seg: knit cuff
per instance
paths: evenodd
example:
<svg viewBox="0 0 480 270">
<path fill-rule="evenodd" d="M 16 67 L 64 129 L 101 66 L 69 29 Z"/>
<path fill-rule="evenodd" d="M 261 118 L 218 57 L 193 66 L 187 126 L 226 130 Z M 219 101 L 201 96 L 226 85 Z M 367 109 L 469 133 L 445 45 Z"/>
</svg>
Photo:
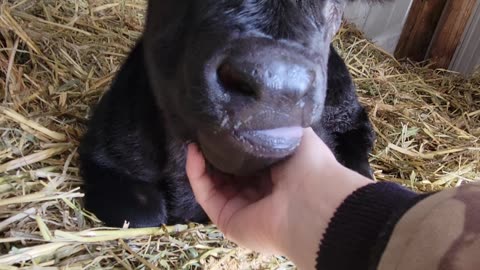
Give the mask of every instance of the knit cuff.
<svg viewBox="0 0 480 270">
<path fill-rule="evenodd" d="M 369 184 L 352 193 L 337 210 L 328 227 L 321 244 L 317 259 L 317 269 L 353 270 L 375 269 L 396 223 L 406 211 L 427 196 L 419 195 L 393 183 L 381 183 Z"/>
</svg>

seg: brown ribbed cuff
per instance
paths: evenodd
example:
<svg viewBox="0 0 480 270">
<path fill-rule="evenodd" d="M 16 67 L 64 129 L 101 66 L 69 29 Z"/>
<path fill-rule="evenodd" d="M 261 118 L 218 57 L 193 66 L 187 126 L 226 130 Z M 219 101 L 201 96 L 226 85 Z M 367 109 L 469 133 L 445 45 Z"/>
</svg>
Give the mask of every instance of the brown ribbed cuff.
<svg viewBox="0 0 480 270">
<path fill-rule="evenodd" d="M 381 257 L 395 225 L 403 214 L 426 196 L 417 194 L 393 183 L 382 183 L 369 184 L 351 194 L 337 210 L 328 227 L 321 244 L 317 259 L 317 269 L 326 270 L 349 270 L 353 269 L 360 270 L 375 269 Z"/>
</svg>

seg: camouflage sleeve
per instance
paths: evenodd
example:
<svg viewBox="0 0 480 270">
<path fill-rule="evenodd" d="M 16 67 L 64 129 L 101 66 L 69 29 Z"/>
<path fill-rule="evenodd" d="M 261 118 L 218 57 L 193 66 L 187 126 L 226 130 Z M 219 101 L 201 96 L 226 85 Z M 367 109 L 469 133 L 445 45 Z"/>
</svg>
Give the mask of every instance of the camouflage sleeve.
<svg viewBox="0 0 480 270">
<path fill-rule="evenodd" d="M 365 187 L 356 191 L 341 205 L 332 219 L 321 243 L 317 261 L 317 269 L 392 270 L 424 270 L 428 269 L 449 270 L 461 270 L 480 269 L 480 184 L 468 185 L 434 194 L 419 195 L 392 183 L 377 183 Z"/>
<path fill-rule="evenodd" d="M 401 270 L 427 269 L 450 270 L 472 270 L 480 269 L 480 184 L 470 184 L 435 194 L 420 202 L 408 211 L 404 215 L 395 226 L 378 265 L 378 270 L 388 270 L 392 269 Z"/>
</svg>

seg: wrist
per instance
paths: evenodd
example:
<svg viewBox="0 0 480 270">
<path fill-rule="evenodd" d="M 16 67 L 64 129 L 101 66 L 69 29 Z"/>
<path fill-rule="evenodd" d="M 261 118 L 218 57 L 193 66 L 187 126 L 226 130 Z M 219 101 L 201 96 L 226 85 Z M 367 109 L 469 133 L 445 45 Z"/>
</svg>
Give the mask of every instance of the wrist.
<svg viewBox="0 0 480 270">
<path fill-rule="evenodd" d="M 313 174 L 309 178 L 310 183 L 303 185 L 304 189 L 298 191 L 297 201 L 291 204 L 291 208 L 284 235 L 286 238 L 284 249 L 284 253 L 288 257 L 301 269 L 314 269 L 319 248 L 319 242 L 323 237 L 332 218 L 339 207 L 353 192 L 373 182 L 357 173 L 345 168 L 339 164 L 334 166 L 329 168 L 329 173 L 322 172 L 318 174 Z M 321 179 L 317 176 L 321 174 Z"/>
</svg>

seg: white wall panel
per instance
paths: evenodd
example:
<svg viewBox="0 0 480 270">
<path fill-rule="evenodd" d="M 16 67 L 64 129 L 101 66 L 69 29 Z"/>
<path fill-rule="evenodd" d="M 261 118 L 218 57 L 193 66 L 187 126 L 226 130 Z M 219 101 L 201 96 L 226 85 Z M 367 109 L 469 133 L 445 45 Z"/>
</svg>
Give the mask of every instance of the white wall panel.
<svg viewBox="0 0 480 270">
<path fill-rule="evenodd" d="M 454 59 L 450 67 L 450 69 L 466 74 L 473 72 L 476 68 L 480 68 L 480 1 L 479 1 L 472 17 L 467 28 L 462 41 L 454 57 Z"/>
<path fill-rule="evenodd" d="M 349 21 L 353 23 L 363 31 L 365 35 L 387 51 L 393 53 L 396 47 L 408 14 L 411 4 L 413 0 L 402 0 L 383 4 L 371 5 L 364 3 L 355 2 L 347 6 L 345 14 L 345 18 Z"/>
</svg>

